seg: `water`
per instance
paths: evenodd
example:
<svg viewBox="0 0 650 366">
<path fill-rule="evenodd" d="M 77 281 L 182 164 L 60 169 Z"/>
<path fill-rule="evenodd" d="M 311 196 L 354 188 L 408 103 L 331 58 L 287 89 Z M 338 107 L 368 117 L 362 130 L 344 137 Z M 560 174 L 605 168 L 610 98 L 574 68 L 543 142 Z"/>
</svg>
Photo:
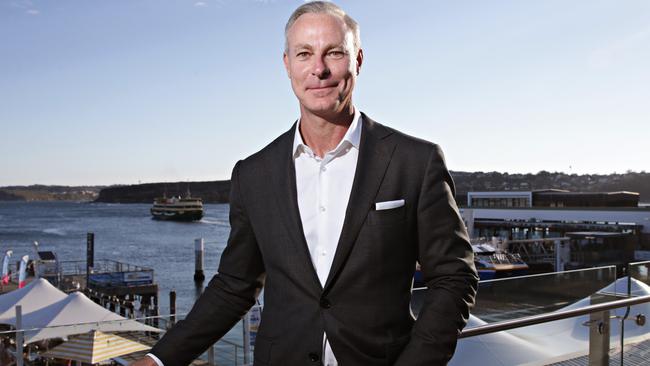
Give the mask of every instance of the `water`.
<svg viewBox="0 0 650 366">
<path fill-rule="evenodd" d="M 31 258 L 37 257 L 32 242 L 38 241 L 41 248 L 55 251 L 61 261 L 85 260 L 87 232 L 95 232 L 95 259 L 109 259 L 154 269 L 155 280 L 159 286 L 160 314 L 169 314 L 169 291 L 173 289 L 177 291 L 177 312 L 182 313 L 189 311 L 201 289 L 197 289 L 193 281 L 194 267 L 194 238 L 205 238 L 205 285 L 216 272 L 220 256 L 225 247 L 230 228 L 228 221 L 228 204 L 204 204 L 205 217 L 200 221 L 188 223 L 152 220 L 149 212 L 150 204 L 116 204 L 61 202 L 0 202 L 0 257 L 8 249 L 13 250 L 13 263 L 27 253 Z"/>
</svg>

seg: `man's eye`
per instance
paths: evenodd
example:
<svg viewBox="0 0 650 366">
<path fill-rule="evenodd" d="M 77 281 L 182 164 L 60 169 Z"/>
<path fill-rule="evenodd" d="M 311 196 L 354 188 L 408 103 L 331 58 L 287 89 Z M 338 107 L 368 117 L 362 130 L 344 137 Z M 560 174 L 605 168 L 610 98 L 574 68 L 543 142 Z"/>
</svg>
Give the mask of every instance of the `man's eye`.
<svg viewBox="0 0 650 366">
<path fill-rule="evenodd" d="M 296 57 L 301 58 L 305 58 L 309 56 L 309 53 L 305 51 L 301 52 L 300 52 L 296 54 Z"/>
<path fill-rule="evenodd" d="M 340 58 L 344 56 L 345 54 L 344 52 L 340 51 L 331 51 L 327 54 L 331 57 L 336 58 Z"/>
</svg>

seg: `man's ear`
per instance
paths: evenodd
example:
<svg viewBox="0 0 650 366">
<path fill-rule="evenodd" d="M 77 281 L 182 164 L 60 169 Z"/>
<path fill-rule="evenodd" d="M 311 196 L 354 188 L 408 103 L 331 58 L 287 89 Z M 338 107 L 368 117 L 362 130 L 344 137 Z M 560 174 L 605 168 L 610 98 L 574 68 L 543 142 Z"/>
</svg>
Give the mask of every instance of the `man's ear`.
<svg viewBox="0 0 650 366">
<path fill-rule="evenodd" d="M 356 74 L 359 75 L 360 69 L 363 62 L 363 50 L 361 49 L 359 49 L 356 58 Z"/>
<path fill-rule="evenodd" d="M 289 78 L 291 79 L 291 76 L 289 67 L 289 63 L 288 56 L 286 52 L 284 52 L 283 55 L 283 61 L 285 68 L 286 71 Z"/>
</svg>

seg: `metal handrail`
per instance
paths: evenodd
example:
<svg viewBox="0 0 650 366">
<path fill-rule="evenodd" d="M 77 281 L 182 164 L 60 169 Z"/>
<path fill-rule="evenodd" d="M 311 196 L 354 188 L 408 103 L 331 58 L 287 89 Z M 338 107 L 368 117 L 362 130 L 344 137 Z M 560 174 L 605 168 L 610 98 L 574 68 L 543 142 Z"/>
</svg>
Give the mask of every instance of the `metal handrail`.
<svg viewBox="0 0 650 366">
<path fill-rule="evenodd" d="M 466 338 L 491 333 L 518 328 L 530 325 L 534 325 L 594 313 L 650 302 L 650 295 L 643 296 L 612 301 L 600 304 L 592 305 L 575 309 L 554 312 L 536 315 L 510 320 L 503 321 L 466 329 L 461 332 L 459 338 Z"/>
</svg>

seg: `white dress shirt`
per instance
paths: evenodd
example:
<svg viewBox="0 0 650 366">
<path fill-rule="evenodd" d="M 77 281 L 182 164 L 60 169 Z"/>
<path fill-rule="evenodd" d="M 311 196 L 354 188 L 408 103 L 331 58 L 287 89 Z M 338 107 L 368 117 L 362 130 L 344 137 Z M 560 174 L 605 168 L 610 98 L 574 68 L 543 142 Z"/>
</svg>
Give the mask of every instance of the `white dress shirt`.
<svg viewBox="0 0 650 366">
<path fill-rule="evenodd" d="M 362 124 L 360 120 L 360 113 L 356 108 L 353 120 L 346 133 L 335 149 L 326 153 L 322 158 L 315 155 L 310 147 L 304 143 L 300 133 L 300 120 L 297 125 L 294 139 L 293 150 L 296 178 L 297 197 L 300 215 L 304 234 L 315 270 L 322 285 L 324 286 L 330 270 L 337 247 L 342 228 L 355 174 L 358 157 Z M 324 343 L 323 366 L 337 366 L 338 364 L 325 334 Z M 160 366 L 165 366 L 154 354 L 146 354 Z"/>
<path fill-rule="evenodd" d="M 315 155 L 310 147 L 303 142 L 299 129 L 300 121 L 296 128 L 293 150 L 296 177 L 297 199 L 304 234 L 311 257 L 312 262 L 321 284 L 325 285 L 337 247 L 342 228 L 355 174 L 358 157 L 362 125 L 359 112 L 355 110 L 353 120 L 346 133 L 335 149 L 326 153 L 322 158 Z M 324 347 L 323 362 L 324 366 L 337 366 L 338 364 L 329 343 L 324 335 Z"/>
</svg>

